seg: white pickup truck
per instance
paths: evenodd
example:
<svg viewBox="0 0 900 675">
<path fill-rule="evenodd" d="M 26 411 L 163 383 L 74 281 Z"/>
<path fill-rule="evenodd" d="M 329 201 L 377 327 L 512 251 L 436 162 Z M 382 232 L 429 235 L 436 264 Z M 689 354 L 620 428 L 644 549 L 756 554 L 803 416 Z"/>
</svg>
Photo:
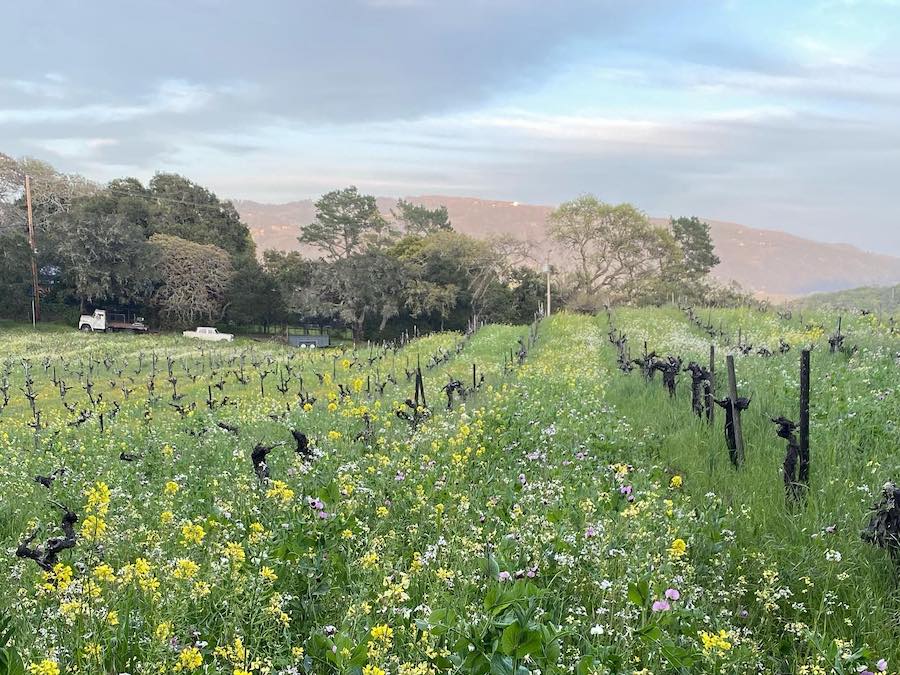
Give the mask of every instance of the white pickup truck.
<svg viewBox="0 0 900 675">
<path fill-rule="evenodd" d="M 231 342 L 234 338 L 233 334 L 225 333 L 221 333 L 214 327 L 199 327 L 195 330 L 191 331 L 183 331 L 183 336 L 193 338 L 210 341 L 226 341 Z"/>
<path fill-rule="evenodd" d="M 79 330 L 87 332 L 99 331 L 106 332 L 120 331 L 139 332 L 147 332 L 148 328 L 144 322 L 142 317 L 135 317 L 133 321 L 129 320 L 125 314 L 108 313 L 105 309 L 97 309 L 90 315 L 81 315 L 79 321 Z"/>
</svg>

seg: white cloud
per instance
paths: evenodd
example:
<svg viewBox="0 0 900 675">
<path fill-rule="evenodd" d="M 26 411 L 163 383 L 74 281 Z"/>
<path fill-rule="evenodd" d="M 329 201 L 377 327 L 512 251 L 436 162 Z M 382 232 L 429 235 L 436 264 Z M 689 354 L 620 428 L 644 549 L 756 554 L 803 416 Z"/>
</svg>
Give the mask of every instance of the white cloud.
<svg viewBox="0 0 900 675">
<path fill-rule="evenodd" d="M 33 141 L 34 145 L 62 158 L 79 160 L 84 159 L 89 160 L 97 155 L 100 150 L 118 145 L 119 141 L 113 138 L 57 138 L 55 139 L 37 139 Z"/>
<path fill-rule="evenodd" d="M 139 103 L 123 104 L 111 102 L 95 102 L 76 105 L 63 105 L 0 109 L 0 124 L 29 124 L 75 122 L 85 122 L 97 124 L 128 121 L 161 114 L 187 114 L 209 107 L 218 95 L 238 91 L 231 87 L 213 88 L 178 79 L 163 81 L 145 96 L 139 98 Z"/>
</svg>

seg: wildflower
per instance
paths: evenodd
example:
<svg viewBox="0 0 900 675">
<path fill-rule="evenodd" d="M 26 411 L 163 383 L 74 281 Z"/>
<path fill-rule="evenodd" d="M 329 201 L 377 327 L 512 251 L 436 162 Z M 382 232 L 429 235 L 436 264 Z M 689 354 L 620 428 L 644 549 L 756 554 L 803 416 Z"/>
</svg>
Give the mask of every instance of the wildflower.
<svg viewBox="0 0 900 675">
<path fill-rule="evenodd" d="M 193 599 L 198 600 L 204 598 L 209 595 L 211 591 L 211 587 L 209 583 L 202 581 L 197 581 L 194 585 L 191 592 Z"/>
<path fill-rule="evenodd" d="M 62 593 L 71 585 L 73 577 L 73 571 L 71 567 L 62 563 L 56 563 L 51 572 L 44 572 L 44 582 L 43 589 L 50 591 L 55 590 Z"/>
<path fill-rule="evenodd" d="M 664 600 L 656 600 L 652 605 L 652 612 L 661 612 L 670 611 L 671 607 L 668 601 Z"/>
<path fill-rule="evenodd" d="M 707 653 L 714 651 L 723 652 L 727 651 L 733 646 L 729 640 L 730 634 L 724 630 L 720 630 L 718 634 L 701 631 L 699 634 L 702 644 L 704 652 Z"/>
<path fill-rule="evenodd" d="M 268 582 L 273 582 L 278 579 L 277 575 L 272 568 L 267 566 L 263 566 L 260 570 L 260 577 L 264 580 Z"/>
<path fill-rule="evenodd" d="M 669 600 L 676 601 L 680 599 L 680 592 L 676 589 L 670 588 L 665 591 L 665 597 Z"/>
<path fill-rule="evenodd" d="M 344 435 L 339 431 L 334 430 L 330 430 L 327 435 L 330 440 L 335 441 L 340 440 Z"/>
<path fill-rule="evenodd" d="M 888 668 L 888 662 L 883 658 L 878 661 L 876 665 L 877 669 L 881 672 L 886 672 Z"/>
<path fill-rule="evenodd" d="M 180 652 L 178 660 L 175 666 L 175 672 L 185 671 L 192 672 L 201 666 L 203 662 L 203 657 L 199 650 L 195 647 L 187 647 Z"/>
<path fill-rule="evenodd" d="M 84 519 L 81 529 L 81 535 L 86 541 L 95 543 L 101 541 L 104 537 L 107 527 L 106 522 L 101 518 L 95 515 L 91 514 Z"/>
<path fill-rule="evenodd" d="M 60 669 L 57 662 L 55 660 L 45 659 L 39 662 L 29 664 L 28 671 L 31 675 L 60 675 Z"/>
<path fill-rule="evenodd" d="M 284 481 L 276 480 L 272 482 L 271 486 L 266 493 L 267 498 L 273 499 L 284 505 L 286 505 L 293 501 L 295 494 L 293 490 L 292 491 Z"/>
<path fill-rule="evenodd" d="M 372 665 L 368 665 L 363 668 L 362 675 L 386 675 L 386 671 L 377 666 Z"/>
<path fill-rule="evenodd" d="M 265 529 L 262 524 L 258 522 L 255 522 L 250 525 L 250 533 L 248 537 L 248 542 L 253 543 L 257 543 L 263 540 L 266 533 Z"/>
<path fill-rule="evenodd" d="M 98 481 L 94 486 L 87 491 L 86 495 L 87 497 L 86 512 L 90 514 L 94 514 L 101 517 L 106 515 L 110 501 L 110 491 L 108 485 L 102 481 Z"/>
<path fill-rule="evenodd" d="M 96 643 L 92 642 L 88 642 L 85 646 L 83 652 L 85 657 L 89 659 L 99 659 L 102 650 L 100 645 Z"/>
<path fill-rule="evenodd" d="M 188 559 L 179 559 L 176 563 L 173 573 L 173 577 L 177 579 L 187 580 L 193 578 L 199 570 L 199 565 Z"/>
<path fill-rule="evenodd" d="M 96 580 L 106 582 L 111 582 L 115 581 L 115 574 L 112 567 L 106 563 L 102 563 L 93 569 L 93 575 Z"/>
<path fill-rule="evenodd" d="M 173 495 L 177 493 L 180 488 L 179 484 L 173 481 L 168 481 L 164 486 L 164 493 L 167 495 Z"/>
<path fill-rule="evenodd" d="M 154 636 L 159 642 L 164 642 L 173 634 L 173 624 L 169 620 L 158 624 L 155 629 Z"/>
<path fill-rule="evenodd" d="M 393 632 L 392 628 L 386 624 L 379 624 L 371 629 L 371 635 L 373 639 L 384 644 L 385 646 L 389 646 L 392 642 Z"/>
<path fill-rule="evenodd" d="M 827 553 L 825 555 L 827 561 L 832 562 L 839 562 L 842 560 L 842 556 L 840 552 L 832 549 L 825 552 Z"/>
<path fill-rule="evenodd" d="M 195 544 L 200 545 L 207 534 L 201 524 L 186 523 L 181 527 L 182 543 L 186 545 Z"/>
<path fill-rule="evenodd" d="M 676 474 L 671 477 L 669 485 L 671 489 L 677 489 L 681 488 L 683 484 L 683 480 L 681 475 Z"/>
<path fill-rule="evenodd" d="M 667 550 L 671 558 L 676 559 L 680 559 L 686 554 L 687 548 L 686 542 L 680 538 L 676 538 Z"/>
<path fill-rule="evenodd" d="M 441 567 L 435 573 L 438 579 L 446 583 L 451 583 L 455 577 L 455 573 L 451 570 Z"/>
<path fill-rule="evenodd" d="M 247 557 L 243 548 L 239 543 L 231 542 L 227 542 L 224 547 L 223 553 L 231 562 L 234 566 L 238 566 L 244 562 Z"/>
<path fill-rule="evenodd" d="M 160 520 L 161 524 L 165 526 L 170 524 L 174 518 L 172 511 L 167 510 L 160 513 Z"/>
</svg>

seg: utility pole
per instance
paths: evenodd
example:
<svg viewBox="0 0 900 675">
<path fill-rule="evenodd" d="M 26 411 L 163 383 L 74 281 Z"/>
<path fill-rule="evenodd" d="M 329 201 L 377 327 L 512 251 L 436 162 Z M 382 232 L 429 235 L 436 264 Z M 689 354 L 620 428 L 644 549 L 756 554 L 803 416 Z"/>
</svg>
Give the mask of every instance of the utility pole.
<svg viewBox="0 0 900 675">
<path fill-rule="evenodd" d="M 546 274 L 546 316 L 549 316 L 551 312 L 551 272 L 549 258 L 544 267 L 544 271 Z"/>
<path fill-rule="evenodd" d="M 27 214 L 27 221 L 31 261 L 31 265 L 33 292 L 32 308 L 33 312 L 33 325 L 40 321 L 40 303 L 38 279 L 37 259 L 36 258 L 37 253 L 35 241 L 35 235 L 32 210 L 31 189 L 30 177 L 26 174 L 25 179 L 25 191 Z"/>
</svg>

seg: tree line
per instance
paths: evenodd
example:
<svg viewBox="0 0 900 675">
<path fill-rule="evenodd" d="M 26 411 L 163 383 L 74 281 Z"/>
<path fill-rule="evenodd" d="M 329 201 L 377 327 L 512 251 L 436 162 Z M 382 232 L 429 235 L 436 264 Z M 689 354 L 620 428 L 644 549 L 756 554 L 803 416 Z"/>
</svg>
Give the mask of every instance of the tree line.
<svg viewBox="0 0 900 675">
<path fill-rule="evenodd" d="M 154 325 L 173 327 L 210 323 L 275 327 L 300 324 L 338 325 L 349 328 L 355 338 L 395 335 L 410 329 L 463 329 L 474 315 L 488 322 L 522 323 L 530 321 L 545 299 L 544 278 L 529 246 L 512 238 L 476 239 L 454 230 L 445 206 L 432 209 L 400 199 L 388 215 L 380 213 L 375 198 L 350 187 L 327 192 L 315 202 L 315 221 L 301 226 L 297 235 L 305 253 L 267 250 L 259 256 L 249 230 L 231 203 L 177 173 L 158 173 L 145 185 L 135 178 L 121 178 L 101 186 L 78 175 L 65 174 L 36 159 L 0 158 L 0 317 L 24 320 L 31 315 L 30 249 L 25 224 L 24 176 L 30 176 L 42 305 L 48 317 L 73 322 L 75 314 L 97 307 L 112 307 L 144 316 Z M 706 224 L 692 217 L 673 220 L 669 228 L 653 227 L 644 214 L 628 204 L 612 206 L 587 195 L 562 205 L 551 215 L 549 231 L 562 272 L 554 275 L 552 303 L 587 311 L 612 302 L 663 302 L 675 293 L 681 298 L 729 294 L 709 284 L 708 272 L 717 262 Z"/>
</svg>

